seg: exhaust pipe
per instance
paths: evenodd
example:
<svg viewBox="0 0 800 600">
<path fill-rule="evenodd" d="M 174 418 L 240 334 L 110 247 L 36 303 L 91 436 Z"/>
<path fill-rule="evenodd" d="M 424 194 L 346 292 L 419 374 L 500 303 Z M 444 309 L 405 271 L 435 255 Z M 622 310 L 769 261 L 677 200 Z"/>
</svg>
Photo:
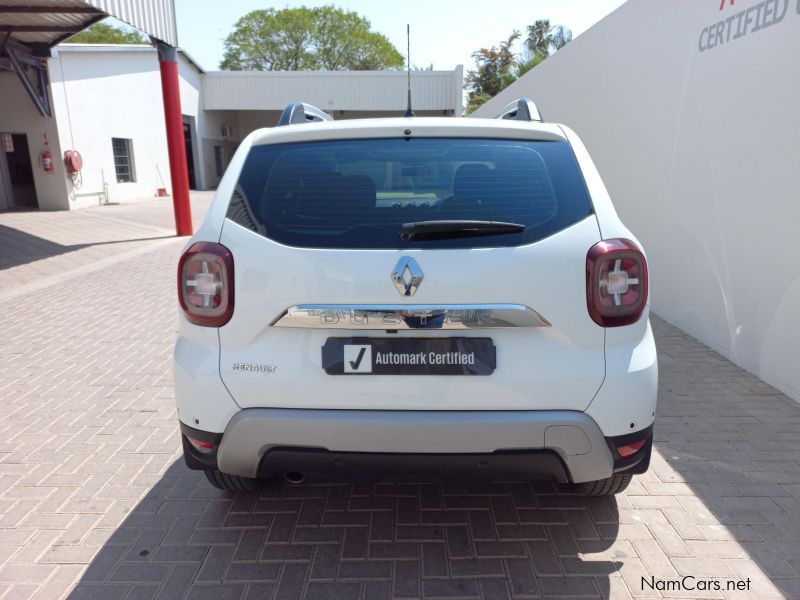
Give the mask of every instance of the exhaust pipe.
<svg viewBox="0 0 800 600">
<path fill-rule="evenodd" d="M 288 483 L 293 484 L 302 484 L 305 478 L 303 474 L 299 472 L 292 471 L 285 473 L 285 478 Z"/>
</svg>

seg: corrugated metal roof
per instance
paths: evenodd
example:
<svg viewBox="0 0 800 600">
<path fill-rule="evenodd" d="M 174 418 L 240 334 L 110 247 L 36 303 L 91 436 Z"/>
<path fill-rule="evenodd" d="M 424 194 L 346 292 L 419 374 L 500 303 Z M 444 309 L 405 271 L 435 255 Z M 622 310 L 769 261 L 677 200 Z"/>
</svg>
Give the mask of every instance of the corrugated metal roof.
<svg viewBox="0 0 800 600">
<path fill-rule="evenodd" d="M 309 102 L 324 110 L 349 110 L 392 111 L 405 109 L 407 98 L 407 74 L 403 71 L 255 71 L 240 72 L 219 71 L 206 73 L 203 83 L 204 108 L 210 110 L 280 110 L 293 101 Z M 454 71 L 415 71 L 411 73 L 412 103 L 415 110 L 455 110 L 462 102 L 463 69 L 460 65 Z"/>
<path fill-rule="evenodd" d="M 104 12 L 172 46 L 178 46 L 174 4 L 174 0 L 82 0 L 100 9 Z"/>
<path fill-rule="evenodd" d="M 0 0 L 0 41 L 5 38 L 5 33 L 11 32 L 11 41 L 26 45 L 39 44 L 52 46 L 107 16 L 113 16 L 144 32 L 177 47 L 177 38 L 173 0 Z"/>
<path fill-rule="evenodd" d="M 103 12 L 81 0 L 0 0 L 0 32 L 3 32 L 2 40 L 7 32 L 11 32 L 11 41 L 27 45 L 34 44 L 53 45 L 106 16 Z"/>
</svg>

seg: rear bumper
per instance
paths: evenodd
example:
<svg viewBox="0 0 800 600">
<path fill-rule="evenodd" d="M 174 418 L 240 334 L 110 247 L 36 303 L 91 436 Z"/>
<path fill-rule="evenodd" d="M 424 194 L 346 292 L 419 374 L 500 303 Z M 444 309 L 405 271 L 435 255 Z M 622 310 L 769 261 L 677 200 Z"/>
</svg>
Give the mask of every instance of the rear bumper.
<svg viewBox="0 0 800 600">
<path fill-rule="evenodd" d="M 350 471 L 381 472 L 388 476 L 421 473 L 467 475 L 471 472 L 484 478 L 525 475 L 530 479 L 546 478 L 577 483 L 607 478 L 618 468 L 609 442 L 593 419 L 584 413 L 575 411 L 391 411 L 282 409 L 253 408 L 240 411 L 232 418 L 223 434 L 205 434 L 215 447 L 213 453 L 198 457 L 191 452 L 191 446 L 185 442 L 187 463 L 194 468 L 216 468 L 225 473 L 248 477 L 268 476 L 285 471 L 346 473 Z M 197 438 L 201 433 L 182 424 L 183 433 Z"/>
</svg>

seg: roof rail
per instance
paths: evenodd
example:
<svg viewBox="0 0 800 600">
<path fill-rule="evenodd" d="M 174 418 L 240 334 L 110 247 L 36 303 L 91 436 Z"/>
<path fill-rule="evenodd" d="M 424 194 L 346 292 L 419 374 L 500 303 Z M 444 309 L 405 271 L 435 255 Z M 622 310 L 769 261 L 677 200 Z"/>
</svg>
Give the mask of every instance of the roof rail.
<svg viewBox="0 0 800 600">
<path fill-rule="evenodd" d="M 278 126 L 313 122 L 332 121 L 332 117 L 320 109 L 312 105 L 299 102 L 295 102 L 288 105 L 283 111 L 278 122 Z"/>
<path fill-rule="evenodd" d="M 535 103 L 529 98 L 521 98 L 509 104 L 495 117 L 498 119 L 528 121 L 535 121 L 542 122 L 544 121 Z"/>
</svg>

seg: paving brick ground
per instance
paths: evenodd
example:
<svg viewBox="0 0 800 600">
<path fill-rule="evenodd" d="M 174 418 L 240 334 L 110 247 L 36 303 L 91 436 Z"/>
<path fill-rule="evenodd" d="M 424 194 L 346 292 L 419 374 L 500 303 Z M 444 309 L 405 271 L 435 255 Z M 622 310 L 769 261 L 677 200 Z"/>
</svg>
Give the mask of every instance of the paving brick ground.
<svg viewBox="0 0 800 600">
<path fill-rule="evenodd" d="M 155 241 L 169 241 L 175 232 L 172 222 L 172 204 L 169 198 L 104 206 L 96 209 L 67 212 L 37 212 L 13 211 L 0 213 L 0 295 L 9 294 L 11 289 L 52 283 L 52 276 L 61 275 L 79 268 L 109 262 L 115 257 L 136 249 L 147 249 Z M 211 192 L 197 192 L 192 196 L 194 224 L 199 225 L 212 197 Z"/>
<path fill-rule="evenodd" d="M 391 598 L 626 597 L 800 598 L 800 406 L 659 319 L 654 319 L 662 372 L 655 452 L 651 470 L 617 498 L 589 500 L 559 493 L 551 485 L 319 484 L 271 484 L 255 494 L 229 495 L 216 491 L 181 462 L 169 360 L 175 328 L 174 266 L 183 241 L 163 238 L 171 229 L 168 205 L 152 200 L 132 206 L 91 209 L 77 213 L 0 213 L 0 514 L 0 598 Z M 722 591 L 659 591 L 642 584 L 652 577 L 663 586 L 686 575 L 721 584 Z M 749 579 L 750 591 L 728 592 L 725 585 Z M 197 196 L 195 212 L 202 213 L 208 196 Z"/>
</svg>

